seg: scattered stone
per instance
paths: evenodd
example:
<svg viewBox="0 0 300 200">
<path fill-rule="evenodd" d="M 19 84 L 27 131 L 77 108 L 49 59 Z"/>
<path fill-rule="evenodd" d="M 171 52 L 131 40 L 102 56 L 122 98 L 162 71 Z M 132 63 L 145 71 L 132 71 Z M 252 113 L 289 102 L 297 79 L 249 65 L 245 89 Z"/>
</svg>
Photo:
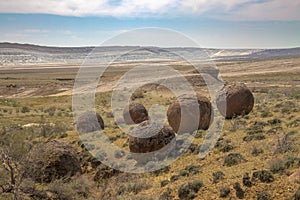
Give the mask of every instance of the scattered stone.
<svg viewBox="0 0 300 200">
<path fill-rule="evenodd" d="M 138 124 L 149 119 L 147 110 L 146 109 L 142 104 L 134 102 L 133 102 L 126 106 L 123 112 L 123 117 L 126 124 Z"/>
<path fill-rule="evenodd" d="M 249 114 L 252 110 L 254 105 L 254 98 L 252 93 L 247 87 L 244 83 L 235 83 L 231 84 L 225 84 L 224 86 L 219 93 L 219 95 L 217 98 L 217 106 L 219 110 L 222 115 L 229 119 L 236 117 L 240 115 L 245 115 Z"/>
<path fill-rule="evenodd" d="M 53 140 L 42 144 L 38 144 L 32 148 L 28 155 L 26 159 L 25 176 L 34 180 L 38 182 L 44 182 L 48 183 L 56 179 L 64 178 L 76 175 L 77 173 L 81 174 L 82 173 L 80 165 L 75 149 L 68 144 L 67 143 Z"/>
<path fill-rule="evenodd" d="M 209 100 L 205 97 L 198 95 L 195 96 L 186 94 L 178 97 L 169 107 L 167 113 L 168 121 L 170 125 L 176 133 L 180 134 L 187 133 L 192 133 L 197 130 L 204 129 L 202 130 L 207 130 L 212 122 L 213 116 L 213 112 L 211 104 Z M 200 121 L 195 123 L 195 119 L 197 119 Z M 197 108 L 200 110 L 197 113 Z"/>
<path fill-rule="evenodd" d="M 91 111 L 87 111 L 79 116 L 77 121 L 76 123 L 76 127 L 79 134 L 83 134 L 101 130 L 105 129 L 104 128 L 104 122 L 102 118 L 98 113 Z"/>
</svg>

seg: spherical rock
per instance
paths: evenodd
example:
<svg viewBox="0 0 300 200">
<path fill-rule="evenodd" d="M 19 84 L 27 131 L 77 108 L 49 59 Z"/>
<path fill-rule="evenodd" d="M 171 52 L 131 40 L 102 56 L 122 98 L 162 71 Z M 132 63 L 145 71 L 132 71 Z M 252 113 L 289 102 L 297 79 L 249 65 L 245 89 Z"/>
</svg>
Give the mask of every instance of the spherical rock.
<svg viewBox="0 0 300 200">
<path fill-rule="evenodd" d="M 148 113 L 146 109 L 142 104 L 133 102 L 134 103 L 131 103 L 127 106 L 125 108 L 123 112 L 123 117 L 126 124 L 137 124 L 142 122 L 148 120 Z"/>
<path fill-rule="evenodd" d="M 211 124 L 213 116 L 213 112 L 211 104 L 208 98 L 202 96 L 198 94 L 196 96 L 187 94 L 186 95 L 182 95 L 177 98 L 169 107 L 167 113 L 168 120 L 169 124 L 173 129 L 173 130 L 179 134 L 184 133 L 191 133 L 195 131 L 200 129 L 207 130 Z M 199 110 L 195 109 L 197 106 Z M 194 120 L 198 119 L 198 121 Z"/>
<path fill-rule="evenodd" d="M 252 93 L 247 87 L 244 83 L 235 83 L 231 84 L 226 84 L 221 90 L 217 98 L 217 105 L 218 109 L 222 115 L 228 119 L 230 119 L 240 115 L 245 115 L 249 114 L 252 110 L 254 105 L 254 97 Z"/>
<path fill-rule="evenodd" d="M 130 131 L 129 142 L 129 146 L 130 152 L 138 154 L 133 154 L 133 158 L 139 163 L 146 163 L 152 159 L 151 155 L 149 158 L 143 155 L 143 153 L 155 152 L 174 142 L 175 145 L 175 134 L 171 127 L 161 124 L 154 122 L 148 120 L 141 123 L 135 128 Z M 166 148 L 165 148 L 163 152 L 156 152 L 157 159 L 163 159 L 170 154 L 172 145 Z"/>
<path fill-rule="evenodd" d="M 75 149 L 68 144 L 64 142 L 57 141 L 53 140 L 55 141 L 50 141 L 42 144 L 38 144 L 32 148 L 28 155 L 26 159 L 26 165 L 24 170 L 27 177 L 32 179 L 38 182 L 46 182 L 48 183 L 55 179 L 58 179 L 73 176 L 78 173 L 80 174 L 82 173 L 79 160 L 78 160 Z"/>
<path fill-rule="evenodd" d="M 129 140 L 129 147 L 131 152 L 136 153 L 143 153 L 152 152 L 160 149 L 171 142 L 175 137 L 175 134 L 171 127 L 154 122 L 152 122 L 148 120 L 143 122 L 137 127 L 135 129 L 131 130 Z"/>
<path fill-rule="evenodd" d="M 105 129 L 104 128 L 104 122 L 102 118 L 98 113 L 92 111 L 88 111 L 80 115 L 77 121 L 76 126 L 78 133 L 81 134 L 97 131 Z"/>
</svg>

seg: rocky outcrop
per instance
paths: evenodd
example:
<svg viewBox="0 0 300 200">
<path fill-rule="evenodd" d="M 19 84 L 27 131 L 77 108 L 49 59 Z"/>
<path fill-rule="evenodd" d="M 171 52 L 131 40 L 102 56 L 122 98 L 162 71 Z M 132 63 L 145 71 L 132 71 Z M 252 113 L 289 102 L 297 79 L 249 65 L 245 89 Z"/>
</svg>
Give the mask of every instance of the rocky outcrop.
<svg viewBox="0 0 300 200">
<path fill-rule="evenodd" d="M 213 116 L 213 112 L 211 104 L 208 98 L 205 97 L 198 94 L 196 98 L 192 95 L 183 95 L 178 97 L 169 107 L 167 113 L 168 120 L 169 124 L 173 129 L 173 130 L 179 134 L 182 133 L 191 133 L 196 130 L 202 129 L 204 130 L 208 129 L 212 121 Z M 198 107 L 199 110 L 194 109 Z M 195 121 L 196 118 L 199 121 Z"/>
<path fill-rule="evenodd" d="M 234 83 L 232 84 L 228 84 L 224 85 L 224 86 L 219 93 L 216 103 L 219 110 L 222 115 L 228 119 L 230 119 L 240 115 L 245 115 L 249 114 L 252 110 L 254 105 L 254 98 L 252 92 L 248 89 L 246 85 L 242 83 Z"/>
<path fill-rule="evenodd" d="M 148 113 L 146 109 L 142 104 L 133 102 L 134 103 L 131 103 L 127 106 L 125 108 L 123 112 L 123 117 L 126 124 L 137 124 L 142 122 L 146 120 L 148 120 Z"/>
<path fill-rule="evenodd" d="M 77 121 L 76 123 L 76 127 L 79 134 L 82 134 L 96 131 L 103 130 L 104 128 L 104 122 L 102 118 L 98 113 L 91 111 L 87 111 L 79 116 Z"/>
<path fill-rule="evenodd" d="M 38 182 L 50 182 L 55 179 L 57 179 L 69 177 L 81 172 L 81 169 L 79 161 L 77 158 L 76 151 L 71 146 L 64 142 L 57 141 L 53 140 L 55 141 L 50 141 L 46 143 L 35 145 L 29 153 L 26 159 L 26 165 L 24 170 L 26 177 L 31 178 Z"/>
</svg>

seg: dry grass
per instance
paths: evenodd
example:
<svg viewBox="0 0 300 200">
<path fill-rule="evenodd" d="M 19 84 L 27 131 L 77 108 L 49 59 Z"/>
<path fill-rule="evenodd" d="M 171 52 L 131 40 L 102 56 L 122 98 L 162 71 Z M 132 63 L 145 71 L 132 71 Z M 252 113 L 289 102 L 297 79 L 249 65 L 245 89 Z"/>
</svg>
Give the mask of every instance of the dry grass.
<svg viewBox="0 0 300 200">
<path fill-rule="evenodd" d="M 227 73 L 225 79 L 229 81 L 241 81 L 246 82 L 254 92 L 255 100 L 254 110 L 247 116 L 239 118 L 234 121 L 225 121 L 220 146 L 212 150 L 204 160 L 199 160 L 197 154 L 189 153 L 184 155 L 170 165 L 169 169 L 159 173 L 154 173 L 135 175 L 121 173 L 100 183 L 92 182 L 96 169 L 92 169 L 88 160 L 84 176 L 89 180 L 88 189 L 83 187 L 84 192 L 88 190 L 87 198 L 94 199 L 157 199 L 163 194 L 173 199 L 178 199 L 178 190 L 181 185 L 198 180 L 203 181 L 203 185 L 196 194 L 198 199 L 218 199 L 220 194 L 220 188 L 229 187 L 231 191 L 227 197 L 236 198 L 233 186 L 238 181 L 245 193 L 245 199 L 256 199 L 258 195 L 263 196 L 262 192 L 267 192 L 273 199 L 284 199 L 292 197 L 298 188 L 300 183 L 293 183 L 289 181 L 289 176 L 298 169 L 297 160 L 300 154 L 300 142 L 299 125 L 300 121 L 299 102 L 299 59 L 292 59 L 287 61 L 294 63 L 292 72 L 274 72 L 271 67 L 279 60 L 271 61 L 258 61 L 246 63 L 233 63 L 233 74 Z M 56 138 L 71 143 L 80 152 L 84 151 L 78 144 L 79 138 L 74 128 L 71 107 L 72 96 L 60 96 L 50 97 L 49 94 L 57 94 L 61 88 L 67 87 L 69 90 L 72 86 L 72 80 L 64 85 L 59 81 L 53 81 L 56 77 L 61 77 L 61 73 L 37 70 L 28 76 L 22 71 L 16 74 L 0 73 L 0 85 L 2 89 L 11 80 L 21 85 L 27 85 L 28 89 L 48 87 L 44 97 L 38 97 L 37 90 L 28 96 L 19 96 L 23 98 L 10 98 L 17 93 L 10 91 L 5 98 L 0 98 L 0 133 L 5 134 L 9 132 L 9 127 L 16 126 L 22 127 L 24 125 L 33 123 L 44 124 L 41 126 L 24 128 L 24 130 L 31 131 L 35 136 L 33 140 L 38 142 Z M 105 132 L 114 142 L 118 146 L 128 151 L 127 138 L 115 124 L 115 120 L 111 114 L 110 105 L 110 91 L 96 95 L 96 109 L 103 118 L 106 126 Z M 174 98 L 173 94 L 164 90 L 163 94 L 158 90 L 150 90 L 143 93 L 143 97 L 135 100 L 144 104 L 148 110 L 152 104 L 160 104 L 166 108 Z M 252 173 L 261 170 L 271 170 L 274 174 L 275 181 L 270 183 L 263 183 L 259 181 L 253 181 L 253 186 L 249 188 L 242 185 L 242 178 L 246 172 L 252 177 Z M 239 77 L 239 68 L 248 66 L 258 70 L 257 66 L 266 66 L 264 73 Z M 242 161 L 228 166 L 224 165 L 224 159 L 231 153 L 236 153 L 242 156 Z M 202 131 L 192 143 L 199 145 L 203 142 L 206 132 Z M 202 172 L 196 173 L 191 173 L 187 171 L 187 166 L 200 166 Z M 123 72 L 117 71 L 106 76 L 108 82 L 114 80 Z M 65 77 L 73 78 L 75 71 L 66 72 Z M 64 187 L 71 191 L 75 186 L 68 182 Z M 220 63 L 221 70 L 228 69 L 229 65 Z M 45 76 L 39 76 L 44 73 L 50 73 L 51 81 Z M 166 186 L 161 187 L 161 182 L 166 180 L 170 181 Z M 223 173 L 222 178 L 216 181 L 215 175 Z M 172 182 L 170 178 L 174 175 L 178 176 L 178 180 Z M 37 185 L 38 188 L 50 188 L 54 185 L 45 186 Z M 257 136 L 250 139 L 243 139 L 253 135 Z M 41 77 L 39 83 L 34 77 Z M 5 198 L 6 194 L 2 194 L 0 199 Z M 280 60 L 282 64 L 288 60 Z M 5 77 L 9 77 L 14 79 L 2 79 Z M 41 134 L 44 127 L 45 134 Z M 203 87 L 198 90 L 205 91 Z M 83 181 L 81 184 L 88 184 Z M 22 112 L 23 108 L 27 112 Z"/>
</svg>

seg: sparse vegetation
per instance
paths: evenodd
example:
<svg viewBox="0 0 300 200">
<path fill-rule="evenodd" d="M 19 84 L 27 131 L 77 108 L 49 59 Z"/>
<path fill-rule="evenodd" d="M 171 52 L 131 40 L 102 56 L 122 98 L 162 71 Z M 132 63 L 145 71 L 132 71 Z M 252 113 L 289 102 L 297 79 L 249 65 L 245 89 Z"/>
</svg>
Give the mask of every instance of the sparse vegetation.
<svg viewBox="0 0 300 200">
<path fill-rule="evenodd" d="M 252 180 L 256 180 L 258 179 L 262 182 L 266 183 L 270 183 L 274 181 L 275 180 L 274 177 L 271 172 L 266 170 L 261 170 L 263 171 L 257 171 L 253 173 Z"/>
<path fill-rule="evenodd" d="M 192 182 L 190 182 L 188 183 L 180 186 L 178 190 L 178 197 L 181 199 L 193 199 L 197 197 L 197 193 L 202 186 L 203 186 L 203 182 L 200 180 L 196 180 Z"/>
<path fill-rule="evenodd" d="M 216 183 L 217 183 L 225 178 L 225 174 L 221 171 L 216 171 L 218 172 L 214 172 L 213 175 L 213 181 L 211 182 Z"/>
<path fill-rule="evenodd" d="M 224 161 L 224 165 L 228 167 L 230 167 L 234 165 L 236 165 L 240 163 L 245 160 L 241 154 L 237 153 L 230 153 L 232 154 L 228 154 L 225 158 Z"/>
<path fill-rule="evenodd" d="M 220 198 L 227 198 L 230 193 L 230 188 L 227 186 L 223 186 L 219 188 L 220 196 L 219 194 Z"/>
<path fill-rule="evenodd" d="M 207 135 L 207 131 L 200 130 L 195 133 L 195 138 L 187 152 L 166 168 L 150 173 L 137 175 L 121 172 L 104 165 L 98 160 L 116 159 L 112 166 L 118 166 L 123 159 L 134 164 L 135 160 L 131 155 L 124 157 L 124 152 L 129 150 L 128 136 L 125 130 L 121 130 L 115 122 L 123 123 L 121 119 L 115 119 L 110 107 L 111 101 L 111 96 L 110 92 L 97 93 L 95 99 L 95 111 L 101 115 L 105 124 L 105 134 L 108 138 L 107 142 L 112 142 L 121 149 L 110 153 L 106 151 L 96 143 L 102 138 L 102 134 L 92 134 L 85 138 L 80 138 L 77 133 L 73 118 L 71 96 L 59 96 L 60 81 L 52 86 L 49 80 L 53 81 L 58 72 L 47 71 L 47 79 L 42 70 L 29 75 L 15 74 L 8 75 L 14 77 L 17 85 L 26 85 L 25 91 L 30 90 L 38 90 L 30 96 L 13 96 L 13 90 L 8 93 L 1 93 L 4 97 L 0 97 L 0 149 L 1 153 L 0 180 L 0 199 L 73 199 L 77 200 L 86 199 L 156 199 L 165 200 L 179 198 L 179 193 L 182 199 L 204 199 L 209 196 L 213 199 L 217 199 L 222 196 L 226 198 L 238 198 L 244 191 L 244 199 L 299 199 L 299 182 L 295 181 L 291 184 L 292 175 L 296 175 L 300 164 L 299 151 L 299 127 L 300 121 L 299 108 L 299 89 L 295 86 L 298 82 L 299 73 L 272 74 L 224 77 L 227 81 L 238 81 L 245 82 L 254 93 L 255 103 L 253 111 L 246 116 L 236 116 L 230 120 L 226 120 L 219 140 L 216 145 L 204 159 L 198 160 L 199 149 Z M 41 183 L 32 179 L 36 174 L 25 176 L 24 159 L 33 147 L 53 140 L 57 140 L 67 143 L 75 149 L 82 171 L 82 175 L 67 176 L 51 179 L 48 184 L 45 180 Z M 154 102 L 167 107 L 176 99 L 173 94 L 144 90 L 138 90 L 133 96 L 134 101 L 143 104 L 148 110 Z M 105 74 L 105 81 L 109 82 L 118 78 L 125 70 L 121 67 L 115 68 L 116 72 Z M 252 61 L 251 65 L 264 65 L 270 62 L 276 65 L 281 59 L 271 61 Z M 241 67 L 249 65 L 246 60 L 240 63 L 230 62 L 230 67 Z M 0 85 L 5 86 L 6 71 L 0 74 Z M 35 88 L 40 75 L 45 79 L 41 83 L 41 89 Z M 68 76 L 75 76 L 77 71 L 70 69 Z M 229 63 L 216 63 L 222 68 L 226 68 Z M 198 87 L 202 94 L 206 94 L 203 87 Z M 63 87 L 72 88 L 73 84 L 67 84 Z M 185 66 L 178 66 L 179 70 L 187 68 Z M 300 60 L 296 59 L 299 66 Z M 239 188 L 235 183 L 240 183 Z M 96 155 L 97 159 L 92 156 Z"/>
</svg>

